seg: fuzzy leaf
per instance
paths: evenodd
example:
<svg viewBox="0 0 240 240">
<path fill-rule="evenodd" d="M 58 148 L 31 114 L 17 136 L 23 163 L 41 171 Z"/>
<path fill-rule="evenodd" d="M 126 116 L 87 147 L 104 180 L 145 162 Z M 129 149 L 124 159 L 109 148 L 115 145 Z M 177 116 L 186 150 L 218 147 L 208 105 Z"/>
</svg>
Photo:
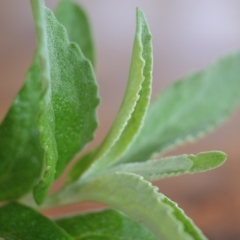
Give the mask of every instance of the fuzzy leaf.
<svg viewBox="0 0 240 240">
<path fill-rule="evenodd" d="M 134 173 L 143 176 L 145 180 L 152 181 L 168 177 L 176 176 L 189 173 L 204 172 L 218 167 L 224 163 L 227 157 L 226 153 L 220 152 L 203 152 L 196 155 L 186 155 L 186 154 L 178 156 L 170 157 L 159 159 L 149 160 L 145 162 L 140 162 L 120 164 L 106 170 L 105 173 L 106 174 L 117 172 L 125 172 Z"/>
<path fill-rule="evenodd" d="M 137 26 L 132 58 L 131 66 L 128 83 L 124 98 L 119 112 L 107 136 L 103 142 L 92 157 L 91 161 L 89 161 L 89 166 L 92 162 L 89 172 L 85 173 L 88 175 L 94 174 L 100 170 L 118 160 L 119 158 L 129 146 L 141 127 L 148 107 L 151 92 L 152 72 L 152 51 L 151 34 L 145 18 L 143 14 L 140 10 L 137 10 Z M 80 162 L 79 166 L 82 166 Z"/>
<path fill-rule="evenodd" d="M 16 96 L 12 106 L 0 127 L 0 158 L 2 159 L 0 163 L 0 201 L 18 198 L 32 189 L 38 178 L 41 172 L 43 156 L 43 151 L 39 139 L 39 132 L 37 128 L 37 119 L 39 112 L 39 99 L 42 89 L 40 78 L 41 73 L 35 56 L 35 59 L 27 75 L 26 83 L 25 84 L 17 96 Z M 56 12 L 58 19 L 64 24 L 68 31 L 70 39 L 78 43 L 83 49 L 82 49 L 87 57 L 91 53 L 93 58 L 93 49 L 88 20 L 82 9 L 70 1 L 62 1 L 59 5 Z M 73 31 L 68 17 L 72 11 L 72 20 L 77 21 L 79 27 L 74 27 L 75 31 Z M 90 43 L 87 45 L 87 41 Z M 87 32 L 87 34 L 82 33 Z M 83 37 L 80 36 L 81 33 Z"/>
<path fill-rule="evenodd" d="M 74 240 L 70 236 L 55 223 L 43 216 L 36 212 L 32 209 L 22 205 L 15 203 L 11 203 L 0 208 L 0 240 L 2 236 L 2 238 L 6 240 L 31 240 L 35 239 L 42 240 L 48 240 L 52 239 L 61 240 Z"/>
<path fill-rule="evenodd" d="M 76 182 L 68 186 L 56 195 L 47 200 L 49 205 L 57 201 L 62 204 L 68 204 L 81 201 L 91 201 L 103 203 L 124 213 L 143 225 L 158 237 L 158 239 L 169 240 L 175 239 L 182 240 L 199 240 L 206 239 L 201 232 L 188 217 L 184 214 L 182 210 L 178 208 L 176 204 L 172 202 L 162 194 L 157 192 L 157 188 L 152 186 L 149 182 L 145 181 L 142 177 L 131 173 L 116 173 L 104 176 L 103 176 L 88 183 L 80 184 L 76 183 Z"/>
<path fill-rule="evenodd" d="M 135 162 L 146 161 L 155 153 L 159 154 L 179 144 L 183 144 L 187 141 L 192 140 L 204 135 L 208 132 L 213 130 L 216 126 L 226 120 L 233 111 L 239 102 L 240 94 L 240 53 L 236 53 L 225 57 L 221 59 L 211 66 L 202 71 L 191 75 L 180 81 L 174 83 L 162 93 L 152 105 L 149 110 L 142 129 L 140 133 L 121 160 L 121 162 Z"/>
<path fill-rule="evenodd" d="M 144 60 L 144 64 L 143 69 L 134 69 L 134 71 L 140 71 L 144 78 L 139 94 L 139 98 L 129 120 L 128 121 L 121 135 L 115 144 L 110 150 L 105 158 L 105 162 L 113 162 L 117 160 L 131 144 L 132 141 L 137 134 L 141 128 L 146 114 L 150 99 L 151 92 L 152 76 L 153 59 L 152 52 L 152 41 L 151 43 L 152 37 L 150 31 L 145 18 L 143 14 L 140 10 L 137 10 L 137 21 L 139 26 L 137 30 L 137 36 L 140 45 L 142 45 L 141 51 L 133 57 L 132 62 L 137 62 L 137 58 L 140 59 L 142 58 Z"/>
<path fill-rule="evenodd" d="M 38 124 L 41 136 L 41 140 L 45 153 L 45 169 L 41 180 L 36 186 L 34 190 L 34 195 L 38 204 L 42 203 L 54 179 L 60 176 L 66 166 L 76 153 L 80 151 L 92 138 L 97 125 L 96 118 L 96 108 L 99 102 L 97 95 L 97 88 L 91 63 L 85 58 L 77 45 L 69 42 L 65 29 L 56 19 L 51 11 L 44 7 L 44 1 L 40 0 L 32 0 L 32 5 L 37 32 L 38 46 L 39 56 L 41 64 L 42 80 L 44 91 L 41 101 L 41 113 Z"/>
<path fill-rule="evenodd" d="M 37 117 L 39 113 L 39 104 L 38 104 L 41 92 L 40 72 L 38 63 L 35 59 L 26 77 L 26 82 L 25 84 L 19 93 L 15 98 L 11 107 L 0 127 L 0 201 L 1 201 L 19 198 L 32 189 L 37 180 L 41 172 L 43 160 L 43 151 L 41 145 L 40 146 L 39 132 L 37 128 Z"/>
<path fill-rule="evenodd" d="M 132 240 L 136 239 L 141 240 L 158 240 L 155 236 L 146 229 L 139 224 L 128 217 L 124 215 L 119 212 L 112 210 L 104 210 L 106 211 L 97 212 L 81 215 L 71 217 L 57 220 L 56 223 L 70 235 L 76 239 L 97 240 Z"/>
<path fill-rule="evenodd" d="M 95 56 L 94 47 L 91 29 L 88 17 L 84 10 L 77 4 L 70 0 L 61 0 L 57 7 L 55 11 L 55 15 L 57 19 L 66 29 L 70 40 L 78 44 L 86 58 L 90 60 L 94 67 L 95 63 Z"/>
</svg>

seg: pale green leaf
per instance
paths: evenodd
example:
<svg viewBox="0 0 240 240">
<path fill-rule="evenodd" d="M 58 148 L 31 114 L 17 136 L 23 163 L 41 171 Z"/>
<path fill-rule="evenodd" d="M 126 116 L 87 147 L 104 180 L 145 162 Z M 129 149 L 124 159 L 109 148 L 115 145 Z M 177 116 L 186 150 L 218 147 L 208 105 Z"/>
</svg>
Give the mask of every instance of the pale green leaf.
<svg viewBox="0 0 240 240">
<path fill-rule="evenodd" d="M 38 204 L 42 202 L 50 187 L 55 178 L 59 177 L 66 166 L 76 153 L 80 151 L 93 137 L 93 133 L 97 126 L 96 117 L 96 108 L 99 102 L 97 95 L 97 87 L 91 63 L 83 55 L 77 44 L 69 42 L 66 31 L 62 25 L 58 22 L 51 11 L 44 7 L 44 1 L 40 0 L 32 0 L 32 5 L 37 32 L 39 57 L 41 62 L 42 82 L 44 91 L 41 101 L 41 112 L 38 123 L 41 136 L 41 140 L 45 153 L 45 166 L 42 178 L 35 188 L 33 193 Z"/>
<path fill-rule="evenodd" d="M 106 174 L 118 172 L 128 172 L 143 176 L 145 180 L 152 181 L 168 177 L 176 176 L 189 173 L 190 174 L 198 172 L 203 172 L 218 167 L 224 163 L 227 157 L 226 153 L 218 152 L 202 152 L 196 155 L 186 155 L 186 154 L 178 156 L 168 157 L 159 159 L 149 160 L 145 162 L 141 162 L 127 163 L 114 166 L 108 169 L 101 174 Z"/>
<path fill-rule="evenodd" d="M 38 104 L 41 92 L 41 86 L 39 68 L 38 62 L 35 59 L 26 77 L 26 82 L 25 84 L 19 93 L 15 98 L 11 107 L 0 127 L 0 201 L 15 199 L 20 197 L 32 189 L 37 180 L 41 172 L 43 160 L 43 151 L 41 145 L 40 146 L 39 132 L 36 125 L 37 123 L 37 118 L 39 111 L 39 104 Z"/>
<path fill-rule="evenodd" d="M 93 65 L 95 65 L 95 58 L 94 47 L 91 29 L 88 17 L 84 10 L 77 4 L 70 0 L 61 0 L 57 7 L 55 11 L 55 15 L 57 19 L 66 29 L 70 40 L 78 44 L 86 58 L 90 60 Z"/>
<path fill-rule="evenodd" d="M 173 203 L 162 194 L 157 192 L 157 188 L 152 186 L 149 182 L 145 181 L 142 177 L 131 173 L 115 173 L 109 175 L 103 176 L 88 183 L 80 184 L 76 182 L 68 186 L 57 194 L 50 197 L 46 203 L 49 206 L 57 202 L 60 204 L 68 204 L 81 201 L 90 201 L 99 202 L 121 211 L 140 223 L 156 235 L 159 239 L 168 240 L 176 239 L 181 240 L 199 240 L 206 239 L 198 228 L 194 224 L 175 203 Z"/>
<path fill-rule="evenodd" d="M 12 203 L 0 208 L 0 236 L 6 240 L 31 240 L 35 239 L 40 240 L 74 240 L 70 236 L 55 223 L 40 214 L 32 209 L 22 205 L 15 203 Z"/>
<path fill-rule="evenodd" d="M 146 229 L 139 224 L 128 217 L 119 212 L 112 210 L 106 210 L 104 211 L 91 213 L 80 215 L 75 216 L 57 220 L 56 223 L 70 235 L 75 239 L 98 240 L 158 240 L 155 236 Z"/>
<path fill-rule="evenodd" d="M 228 118 L 239 102 L 240 94 L 240 53 L 236 53 L 225 57 L 221 59 L 211 66 L 202 71 L 191 75 L 180 81 L 174 83 L 162 93 L 150 108 L 146 117 L 143 128 L 131 146 L 121 160 L 123 162 L 146 161 L 155 153 L 161 153 L 175 146 L 197 138 L 206 134 Z"/>
<path fill-rule="evenodd" d="M 137 14 L 136 18 L 137 22 L 136 33 L 133 50 L 130 73 L 127 87 L 123 101 L 119 112 L 106 138 L 89 161 L 90 169 L 86 174 L 90 175 L 95 173 L 116 161 L 126 150 L 129 146 L 141 127 L 148 107 L 151 92 L 152 72 L 152 51 L 151 34 L 145 18 L 143 14 L 140 10 L 137 10 Z"/>
<path fill-rule="evenodd" d="M 151 92 L 152 76 L 153 59 L 152 52 L 152 41 L 151 43 L 152 37 L 149 28 L 142 12 L 138 10 L 137 13 L 137 20 L 139 26 L 137 30 L 137 34 L 139 41 L 142 46 L 141 52 L 138 53 L 138 59 L 143 58 L 144 62 L 144 66 L 143 69 L 136 69 L 133 71 L 141 71 L 144 78 L 144 80 L 141 86 L 141 90 L 139 93 L 139 98 L 129 120 L 128 121 L 121 135 L 115 144 L 106 155 L 105 160 L 107 162 L 113 162 L 117 160 L 131 144 L 132 141 L 139 131 L 142 126 L 146 114 L 150 99 Z M 137 62 L 137 57 L 135 54 L 131 62 Z"/>
</svg>

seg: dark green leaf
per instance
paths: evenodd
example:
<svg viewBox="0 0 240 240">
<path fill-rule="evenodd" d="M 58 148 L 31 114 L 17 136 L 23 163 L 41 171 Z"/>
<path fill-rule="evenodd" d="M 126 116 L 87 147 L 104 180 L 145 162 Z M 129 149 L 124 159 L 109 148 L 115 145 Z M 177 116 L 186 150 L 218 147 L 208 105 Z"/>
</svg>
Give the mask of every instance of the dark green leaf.
<svg viewBox="0 0 240 240">
<path fill-rule="evenodd" d="M 28 72 L 26 79 L 26 83 L 19 93 L 15 98 L 11 107 L 0 127 L 0 201 L 19 198 L 26 193 L 31 190 L 41 173 L 43 158 L 43 151 L 41 145 L 40 146 L 39 132 L 36 125 L 39 112 L 39 100 L 41 92 L 41 86 L 38 62 L 35 60 Z"/>
<path fill-rule="evenodd" d="M 81 215 L 58 220 L 55 222 L 62 228 L 70 235 L 76 239 L 97 240 L 144 240 L 158 240 L 155 236 L 142 226 L 125 215 L 113 210 L 107 210 L 103 211 Z"/>
<path fill-rule="evenodd" d="M 52 221 L 36 212 L 32 209 L 22 205 L 16 203 L 12 203 L 0 208 L 0 236 L 6 240 L 31 240 L 35 239 L 40 240 L 73 240 L 66 232 L 59 227 Z"/>
<path fill-rule="evenodd" d="M 180 81 L 174 83 L 160 95 L 156 101 L 152 104 L 145 120 L 143 128 L 125 155 L 120 162 L 138 162 L 147 160 L 155 153 L 161 153 L 179 144 L 183 144 L 187 141 L 192 140 L 204 135 L 208 132 L 213 130 L 216 126 L 226 120 L 233 111 L 239 101 L 240 95 L 240 52 L 221 59 L 211 66 L 200 72 L 191 75 Z"/>
<path fill-rule="evenodd" d="M 97 94 L 97 87 L 92 67 L 90 61 L 84 57 L 77 44 L 69 42 L 66 31 L 62 25 L 57 21 L 53 14 L 49 9 L 45 8 L 42 0 L 32 0 L 32 4 L 37 33 L 39 57 L 41 64 L 42 81 L 44 92 L 41 99 L 41 112 L 38 124 L 41 136 L 41 140 L 45 153 L 45 166 L 42 178 L 35 188 L 33 193 L 38 204 L 42 203 L 55 177 L 58 178 L 74 155 L 78 152 L 93 138 L 93 134 L 97 126 L 96 117 L 96 108 L 99 102 Z"/>
<path fill-rule="evenodd" d="M 74 3 L 70 0 L 62 0 L 58 5 L 55 11 L 55 15 L 57 19 L 66 29 L 68 33 L 69 39 L 73 42 L 77 43 L 80 47 L 82 51 L 86 58 L 90 60 L 92 63 L 94 67 L 95 65 L 95 57 L 93 40 L 89 20 L 86 13 L 85 12 L 79 5 Z"/>
</svg>

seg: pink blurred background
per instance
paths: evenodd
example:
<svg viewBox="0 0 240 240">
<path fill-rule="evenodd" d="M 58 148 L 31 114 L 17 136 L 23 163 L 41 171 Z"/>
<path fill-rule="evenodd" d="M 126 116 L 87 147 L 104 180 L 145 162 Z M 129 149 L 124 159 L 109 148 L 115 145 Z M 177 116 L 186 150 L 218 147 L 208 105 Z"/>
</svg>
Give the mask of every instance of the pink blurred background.
<svg viewBox="0 0 240 240">
<path fill-rule="evenodd" d="M 139 1 L 141 0 L 123 1 L 100 0 L 96 1 L 81 0 L 80 2 L 85 8 L 90 16 L 96 41 L 97 55 L 97 75 L 102 101 L 98 114 L 100 123 L 100 127 L 97 132 L 97 139 L 92 145 L 98 144 L 103 138 L 110 126 L 116 114 L 122 99 L 127 80 L 135 27 L 135 10 L 138 6 L 144 11 L 153 35 L 154 57 L 154 70 L 153 99 L 172 82 L 191 72 L 202 68 L 224 54 L 240 49 L 240 1 L 234 0 L 214 0 L 210 1 L 184 0 L 180 1 L 166 0 Z M 183 153 L 194 153 L 210 150 L 220 150 L 226 152 L 229 156 L 226 164 L 219 169 L 205 173 L 168 179 L 155 183 L 159 186 L 160 191 L 178 203 L 210 239 L 220 239 L 235 240 L 240 239 L 240 179 L 240 108 L 238 108 L 229 121 L 219 128 L 213 133 L 193 144 L 182 147 L 167 154 L 172 155 Z M 29 1 L 23 0 L 14 1 L 0 0 L 0 119 L 2 120 L 14 96 L 18 91 L 24 80 L 25 73 L 30 63 L 35 47 L 35 35 Z M 71 212 L 91 206 L 85 204 L 81 206 L 68 207 L 67 210 Z M 47 5 L 52 8 L 56 5 L 57 0 L 46 0 Z M 57 216 L 64 210 L 47 211 L 47 214 Z"/>
</svg>

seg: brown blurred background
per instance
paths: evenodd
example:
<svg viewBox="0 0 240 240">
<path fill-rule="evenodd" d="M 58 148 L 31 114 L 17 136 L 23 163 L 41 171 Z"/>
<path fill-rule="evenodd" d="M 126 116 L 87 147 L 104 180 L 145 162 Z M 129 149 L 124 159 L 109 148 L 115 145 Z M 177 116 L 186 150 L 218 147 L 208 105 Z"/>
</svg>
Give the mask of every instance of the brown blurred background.
<svg viewBox="0 0 240 240">
<path fill-rule="evenodd" d="M 102 102 L 98 112 L 100 125 L 94 144 L 98 144 L 107 132 L 116 114 L 123 95 L 127 79 L 135 27 L 135 7 L 140 7 L 145 13 L 153 35 L 154 57 L 154 71 L 153 98 L 171 82 L 183 76 L 188 73 L 206 66 L 221 55 L 240 49 L 240 1 L 234 0 L 184 0 L 180 1 L 166 0 L 139 1 L 141 0 L 123 1 L 101 0 L 96 1 L 80 0 L 90 15 L 97 47 L 97 76 Z M 194 153 L 210 150 L 221 150 L 227 153 L 229 157 L 227 163 L 219 169 L 207 173 L 167 179 L 157 183 L 160 191 L 178 203 L 211 240 L 235 240 L 240 239 L 240 191 L 239 187 L 240 181 L 240 107 L 229 121 L 208 136 L 194 144 L 179 148 L 167 154 Z M 24 80 L 24 75 L 30 63 L 35 46 L 35 35 L 29 1 L 23 0 L 14 1 L 0 0 L 0 119 L 2 120 L 14 96 L 18 91 Z M 72 212 L 90 206 L 85 204 L 81 206 L 68 207 L 68 211 Z M 47 5 L 52 8 L 56 5 L 57 0 L 47 0 Z M 60 210 L 47 213 L 56 216 L 60 214 Z"/>
</svg>

